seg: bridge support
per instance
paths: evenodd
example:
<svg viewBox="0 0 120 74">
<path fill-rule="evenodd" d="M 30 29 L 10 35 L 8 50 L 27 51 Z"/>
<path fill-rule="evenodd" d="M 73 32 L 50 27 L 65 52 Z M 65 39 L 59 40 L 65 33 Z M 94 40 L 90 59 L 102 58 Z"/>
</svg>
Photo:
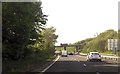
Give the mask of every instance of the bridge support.
<svg viewBox="0 0 120 74">
<path fill-rule="evenodd" d="M 64 46 L 64 50 L 66 50 L 66 46 Z"/>
<path fill-rule="evenodd" d="M 79 48 L 77 45 L 75 48 L 75 52 L 78 52 Z"/>
<path fill-rule="evenodd" d="M 60 45 L 64 47 L 64 50 L 66 50 L 66 46 L 69 44 L 62 44 Z"/>
<path fill-rule="evenodd" d="M 64 44 L 60 44 L 60 46 L 54 46 L 57 47 L 63 47 L 64 49 L 62 50 L 67 50 L 67 47 L 75 47 L 75 52 L 79 52 L 77 51 L 79 50 L 81 45 L 80 44 L 78 45 L 72 45 Z"/>
</svg>

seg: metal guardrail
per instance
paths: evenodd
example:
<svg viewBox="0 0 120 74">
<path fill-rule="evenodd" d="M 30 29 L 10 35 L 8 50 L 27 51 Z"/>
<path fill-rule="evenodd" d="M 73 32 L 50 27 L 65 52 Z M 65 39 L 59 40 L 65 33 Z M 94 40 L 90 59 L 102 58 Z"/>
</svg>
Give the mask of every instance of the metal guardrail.
<svg viewBox="0 0 120 74">
<path fill-rule="evenodd" d="M 101 57 L 104 59 L 109 60 L 120 61 L 120 57 L 116 56 L 106 56 L 102 55 Z"/>
<path fill-rule="evenodd" d="M 109 56 L 101 55 L 101 58 L 107 60 L 113 60 L 119 62 L 120 61 L 120 57 L 116 56 Z M 80 54 L 86 56 L 88 55 L 86 54 Z"/>
</svg>

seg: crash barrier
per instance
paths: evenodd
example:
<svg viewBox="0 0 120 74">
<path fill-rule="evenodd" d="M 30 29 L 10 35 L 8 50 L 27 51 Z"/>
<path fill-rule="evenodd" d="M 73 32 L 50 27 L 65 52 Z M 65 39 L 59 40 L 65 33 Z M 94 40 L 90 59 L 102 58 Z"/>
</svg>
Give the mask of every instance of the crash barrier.
<svg viewBox="0 0 120 74">
<path fill-rule="evenodd" d="M 101 55 L 102 60 L 103 59 L 108 60 L 120 61 L 120 57 L 116 56 L 109 56 Z M 87 56 L 87 54 L 83 54 L 83 52 L 81 55 Z"/>
<path fill-rule="evenodd" d="M 116 56 L 104 56 L 102 55 L 101 57 L 106 60 L 109 60 L 120 61 L 120 57 Z"/>
</svg>

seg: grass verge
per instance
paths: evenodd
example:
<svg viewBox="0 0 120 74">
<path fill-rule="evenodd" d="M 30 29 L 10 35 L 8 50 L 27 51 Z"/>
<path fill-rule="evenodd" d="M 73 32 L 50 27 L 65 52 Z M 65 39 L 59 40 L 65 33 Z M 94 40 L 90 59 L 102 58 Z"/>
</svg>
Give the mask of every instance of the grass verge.
<svg viewBox="0 0 120 74">
<path fill-rule="evenodd" d="M 43 68 L 44 65 L 49 62 L 56 58 L 56 56 L 52 56 L 49 58 L 43 58 L 37 57 L 36 59 L 36 57 L 28 59 L 16 61 L 8 60 L 10 61 L 4 61 L 2 62 L 3 66 L 2 69 L 3 67 L 3 72 L 31 72 L 31 71 L 36 69 L 39 68 Z"/>
</svg>

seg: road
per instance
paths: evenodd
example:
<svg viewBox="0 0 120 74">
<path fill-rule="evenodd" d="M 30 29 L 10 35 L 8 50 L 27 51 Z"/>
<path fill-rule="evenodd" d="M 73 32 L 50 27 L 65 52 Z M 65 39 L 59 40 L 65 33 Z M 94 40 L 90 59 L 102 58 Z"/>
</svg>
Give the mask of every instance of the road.
<svg viewBox="0 0 120 74">
<path fill-rule="evenodd" d="M 70 55 L 67 57 L 60 57 L 59 60 L 48 69 L 47 69 L 46 73 L 49 72 L 97 72 L 95 73 L 104 72 L 118 72 L 118 64 L 114 63 L 112 63 L 105 61 L 100 62 L 96 61 L 91 62 L 87 61 L 86 60 L 86 56 L 84 55 Z"/>
</svg>

